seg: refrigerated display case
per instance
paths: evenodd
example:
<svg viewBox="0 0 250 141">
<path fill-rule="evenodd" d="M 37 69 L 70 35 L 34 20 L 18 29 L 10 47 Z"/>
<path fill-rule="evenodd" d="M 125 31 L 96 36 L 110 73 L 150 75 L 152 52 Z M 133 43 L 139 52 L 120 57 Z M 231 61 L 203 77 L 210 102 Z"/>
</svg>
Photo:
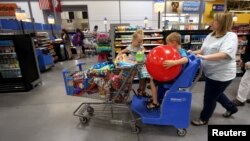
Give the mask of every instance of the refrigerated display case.
<svg viewBox="0 0 250 141">
<path fill-rule="evenodd" d="M 31 89 L 41 83 L 40 74 L 36 57 L 34 49 L 34 44 L 31 37 L 28 35 L 0 35 L 0 92 L 6 92 L 23 91 L 27 91 Z"/>
</svg>

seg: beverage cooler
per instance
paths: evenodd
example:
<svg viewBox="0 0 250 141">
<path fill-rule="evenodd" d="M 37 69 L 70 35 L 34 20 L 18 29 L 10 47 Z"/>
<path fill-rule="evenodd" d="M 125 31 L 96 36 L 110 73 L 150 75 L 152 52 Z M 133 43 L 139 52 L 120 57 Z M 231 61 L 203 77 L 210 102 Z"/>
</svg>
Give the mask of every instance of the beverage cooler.
<svg viewBox="0 0 250 141">
<path fill-rule="evenodd" d="M 40 74 L 36 57 L 34 48 L 34 44 L 32 38 L 28 35 L 0 35 L 0 92 L 10 92 L 23 91 L 27 91 L 31 89 L 41 83 Z"/>
</svg>

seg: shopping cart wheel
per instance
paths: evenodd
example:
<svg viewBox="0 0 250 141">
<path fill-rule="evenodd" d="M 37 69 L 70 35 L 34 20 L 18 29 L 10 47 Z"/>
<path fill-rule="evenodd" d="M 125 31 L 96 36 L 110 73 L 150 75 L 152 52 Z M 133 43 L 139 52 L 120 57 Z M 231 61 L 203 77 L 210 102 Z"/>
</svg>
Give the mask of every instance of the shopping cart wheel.
<svg viewBox="0 0 250 141">
<path fill-rule="evenodd" d="M 87 112 L 91 115 L 93 115 L 94 112 L 94 108 L 90 106 L 87 107 Z"/>
<path fill-rule="evenodd" d="M 132 133 L 137 134 L 139 134 L 141 132 L 141 128 L 139 126 L 135 125 L 134 129 L 132 129 Z"/>
<path fill-rule="evenodd" d="M 88 118 L 86 117 L 79 117 L 80 122 L 83 124 L 87 124 L 88 120 Z"/>
<path fill-rule="evenodd" d="M 180 128 L 178 129 L 177 130 L 177 134 L 178 136 L 182 136 L 182 137 L 186 135 L 187 132 L 185 128 Z"/>
</svg>

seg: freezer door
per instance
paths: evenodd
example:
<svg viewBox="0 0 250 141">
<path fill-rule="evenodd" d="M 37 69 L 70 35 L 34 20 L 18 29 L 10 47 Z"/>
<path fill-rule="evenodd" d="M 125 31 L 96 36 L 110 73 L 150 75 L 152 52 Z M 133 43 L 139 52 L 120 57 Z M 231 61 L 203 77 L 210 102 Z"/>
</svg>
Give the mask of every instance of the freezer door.
<svg viewBox="0 0 250 141">
<path fill-rule="evenodd" d="M 21 70 L 19 65 L 19 61 L 18 61 L 13 40 L 0 40 L 0 79 L 17 78 L 22 78 L 22 75 Z"/>
</svg>

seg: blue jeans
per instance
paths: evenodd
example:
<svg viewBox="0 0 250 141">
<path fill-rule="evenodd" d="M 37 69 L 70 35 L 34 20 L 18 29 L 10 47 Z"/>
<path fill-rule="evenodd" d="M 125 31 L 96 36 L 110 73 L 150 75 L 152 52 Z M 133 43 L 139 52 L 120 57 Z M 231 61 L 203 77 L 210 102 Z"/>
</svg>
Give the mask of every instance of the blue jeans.
<svg viewBox="0 0 250 141">
<path fill-rule="evenodd" d="M 216 107 L 216 102 L 218 102 L 228 111 L 234 112 L 237 111 L 237 107 L 230 101 L 224 93 L 225 89 L 228 87 L 232 80 L 226 81 L 225 82 L 213 80 L 208 78 L 206 78 L 205 81 L 205 90 L 203 108 L 200 115 L 200 119 L 203 121 L 208 121 L 209 119 L 212 115 Z"/>
</svg>

